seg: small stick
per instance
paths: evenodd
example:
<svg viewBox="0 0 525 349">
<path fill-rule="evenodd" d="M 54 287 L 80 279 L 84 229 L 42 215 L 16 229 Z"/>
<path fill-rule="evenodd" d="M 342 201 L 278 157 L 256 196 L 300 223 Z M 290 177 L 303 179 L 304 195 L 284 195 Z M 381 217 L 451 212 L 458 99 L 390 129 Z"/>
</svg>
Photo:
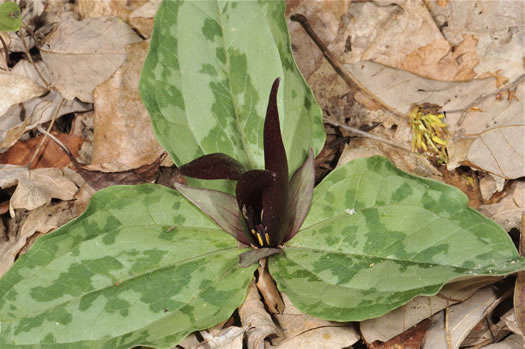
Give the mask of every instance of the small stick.
<svg viewBox="0 0 525 349">
<path fill-rule="evenodd" d="M 342 128 L 355 134 L 361 137 L 375 140 L 404 150 L 411 153 L 411 148 L 405 146 L 401 144 L 371 134 L 335 121 L 327 118 L 324 121 L 329 124 Z"/>
<path fill-rule="evenodd" d="M 313 30 L 306 17 L 300 14 L 295 14 L 290 17 L 290 19 L 301 24 L 304 29 L 322 52 L 324 56 L 341 78 L 352 88 L 360 90 L 365 93 L 377 103 L 396 115 L 404 118 L 406 115 L 401 114 L 382 102 L 370 91 L 363 85 L 347 70 L 344 67 L 336 57 L 321 40 Z"/>
<path fill-rule="evenodd" d="M 58 107 L 52 117 L 50 124 L 48 128 L 47 133 L 44 133 L 44 136 L 42 140 L 33 155 L 27 166 L 29 168 L 30 168 L 38 153 L 39 152 L 48 136 L 49 132 L 52 128 L 59 112 L 63 105 L 65 101 L 63 97 Z"/>
<path fill-rule="evenodd" d="M 321 51 L 327 60 L 334 69 L 349 86 L 354 88 L 360 85 L 352 75 L 346 71 L 346 70 L 333 54 L 322 41 L 313 30 L 309 23 L 307 18 L 303 15 L 299 14 L 294 14 L 289 18 L 293 21 L 300 23 L 304 29 L 315 43 Z"/>
<path fill-rule="evenodd" d="M 2 43 L 4 51 L 6 64 L 7 69 L 9 70 L 9 52 L 6 44 L 2 36 L 0 36 L 0 40 Z"/>
<path fill-rule="evenodd" d="M 20 30 L 19 37 L 21 38 L 24 48 L 25 52 L 37 73 L 47 89 L 49 89 L 50 86 L 46 79 L 45 79 L 33 60 L 28 48 L 27 44 L 26 44 L 22 30 Z M 25 29 L 29 32 L 23 24 L 21 27 Z"/>
<path fill-rule="evenodd" d="M 501 88 L 496 90 L 479 96 L 473 101 L 463 108 L 447 111 L 444 112 L 448 113 L 452 113 L 461 112 L 462 114 L 460 118 L 455 125 L 461 126 L 465 119 L 468 111 L 470 108 L 481 102 L 485 99 L 491 96 L 496 95 L 506 90 L 511 90 L 515 88 L 521 81 L 525 79 L 525 74 L 521 74 L 513 81 L 509 84 Z"/>
</svg>

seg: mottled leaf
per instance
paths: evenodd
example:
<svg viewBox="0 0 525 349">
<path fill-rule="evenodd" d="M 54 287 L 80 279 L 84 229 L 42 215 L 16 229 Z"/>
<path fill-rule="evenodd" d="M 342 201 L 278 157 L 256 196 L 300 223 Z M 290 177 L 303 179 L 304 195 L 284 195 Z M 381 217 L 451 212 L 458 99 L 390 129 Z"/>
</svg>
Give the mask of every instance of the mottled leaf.
<svg viewBox="0 0 525 349">
<path fill-rule="evenodd" d="M 239 160 L 247 168 L 264 168 L 264 159 L 262 130 L 270 89 L 274 80 L 280 76 L 282 87 L 276 98 L 291 175 L 304 161 L 311 147 L 316 155 L 323 145 L 325 137 L 322 121 L 322 112 L 296 66 L 293 60 L 284 12 L 284 1 L 250 1 L 240 2 L 218 1 L 164 1 L 157 12 L 149 53 L 145 63 L 140 82 L 141 96 L 152 118 L 153 126 L 159 141 L 178 165 L 188 162 L 202 155 L 220 152 Z"/>
<path fill-rule="evenodd" d="M 0 32 L 11 32 L 19 30 L 21 26 L 21 12 L 19 6 L 15 3 L 11 1 L 8 1 L 0 4 Z"/>
<path fill-rule="evenodd" d="M 330 173 L 315 190 L 312 207 L 299 233 L 285 245 L 284 253 L 270 258 L 270 270 L 281 291 L 285 292 L 299 309 L 320 318 L 339 321 L 357 321 L 380 316 L 406 303 L 417 295 L 435 295 L 447 281 L 463 277 L 486 275 L 504 275 L 525 269 L 525 259 L 521 258 L 507 233 L 495 223 L 467 206 L 467 197 L 457 189 L 439 182 L 414 176 L 401 171 L 385 158 L 372 157 L 352 161 Z"/>
<path fill-rule="evenodd" d="M 124 348 L 139 345 L 170 348 L 192 331 L 210 327 L 227 318 L 244 299 L 254 268 L 239 268 L 238 256 L 247 249 L 237 249 L 237 241 L 223 231 L 175 191 L 161 186 L 147 184 L 130 187 L 113 187 L 96 193 L 84 214 L 72 222 L 38 240 L 26 255 L 22 256 L 0 281 L 0 348 L 34 347 L 59 348 Z"/>
</svg>

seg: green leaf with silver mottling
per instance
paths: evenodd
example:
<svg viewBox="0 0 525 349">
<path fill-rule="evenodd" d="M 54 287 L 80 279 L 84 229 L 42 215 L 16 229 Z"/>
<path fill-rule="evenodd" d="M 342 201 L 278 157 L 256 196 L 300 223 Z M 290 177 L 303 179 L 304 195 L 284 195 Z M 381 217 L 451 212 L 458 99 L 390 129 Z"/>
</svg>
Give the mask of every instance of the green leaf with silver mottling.
<svg viewBox="0 0 525 349">
<path fill-rule="evenodd" d="M 8 1 L 0 4 L 0 32 L 11 32 L 19 30 L 21 26 L 21 12 L 19 7 L 15 2 Z"/>
<path fill-rule="evenodd" d="M 163 1 L 156 15 L 149 53 L 144 65 L 139 86 L 143 101 L 150 113 L 157 138 L 178 165 L 188 162 L 202 155 L 218 152 L 224 153 L 238 160 L 248 168 L 264 168 L 264 160 L 262 131 L 269 93 L 274 79 L 281 77 L 281 88 L 278 95 L 278 105 L 284 142 L 288 158 L 290 176 L 304 162 L 311 147 L 317 155 L 324 144 L 325 136 L 322 120 L 322 112 L 293 60 L 284 12 L 285 6 L 283 1 L 185 1 Z"/>
<path fill-rule="evenodd" d="M 237 241 L 223 231 L 176 191 L 162 186 L 148 185 L 112 187 L 95 194 L 83 215 L 54 232 L 39 238 L 32 247 L 0 280 L 0 348 L 128 348 L 136 344 L 164 348 L 172 347 L 189 333 L 195 330 L 208 328 L 228 318 L 242 302 L 255 267 L 241 268 L 238 264 L 239 255 L 248 249 L 238 249 Z"/>
<path fill-rule="evenodd" d="M 494 222 L 467 206 L 467 197 L 457 189 L 439 182 L 414 176 L 401 171 L 385 158 L 373 157 L 352 161 L 329 174 L 315 190 L 312 207 L 299 233 L 285 245 L 284 253 L 270 259 L 270 270 L 280 290 L 286 293 L 294 304 L 302 311 L 320 318 L 338 321 L 358 321 L 380 316 L 406 303 L 417 295 L 435 295 L 447 281 L 459 278 L 486 275 L 504 275 L 525 269 L 525 259 L 521 258 L 507 233 Z"/>
</svg>

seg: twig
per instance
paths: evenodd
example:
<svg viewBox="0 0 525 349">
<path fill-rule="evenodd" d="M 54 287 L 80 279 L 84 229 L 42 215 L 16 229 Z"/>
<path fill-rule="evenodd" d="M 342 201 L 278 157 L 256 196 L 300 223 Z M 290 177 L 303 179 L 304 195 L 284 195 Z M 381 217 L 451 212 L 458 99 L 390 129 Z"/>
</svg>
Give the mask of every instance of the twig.
<svg viewBox="0 0 525 349">
<path fill-rule="evenodd" d="M 352 88 L 360 90 L 364 92 L 377 103 L 381 105 L 386 109 L 398 116 L 405 117 L 405 116 L 394 110 L 382 102 L 370 91 L 363 85 L 346 69 L 344 67 L 336 57 L 328 48 L 312 29 L 306 17 L 300 14 L 294 14 L 289 18 L 293 21 L 300 23 L 304 29 L 321 51 L 327 60 L 341 78 Z"/>
<path fill-rule="evenodd" d="M 371 134 L 349 126 L 345 125 L 333 120 L 327 118 L 324 121 L 329 124 L 342 128 L 355 134 L 361 137 L 375 140 L 404 150 L 411 153 L 411 148 L 405 146 L 399 143 L 394 142 Z"/>
<path fill-rule="evenodd" d="M 37 128 L 37 130 L 54 141 L 65 153 L 72 162 L 76 163 L 77 161 L 67 146 L 56 137 L 52 134 L 39 125 Z"/>
<path fill-rule="evenodd" d="M 44 78 L 42 74 L 33 60 L 28 48 L 27 44 L 26 44 L 22 30 L 20 30 L 19 37 L 21 38 L 24 48 L 25 52 L 37 73 L 47 89 L 49 89 L 50 86 L 46 79 Z M 22 28 L 29 32 L 26 28 L 26 26 L 22 24 Z"/>
<path fill-rule="evenodd" d="M 511 90 L 515 88 L 521 81 L 525 79 L 525 74 L 522 74 L 509 84 L 501 88 L 491 92 L 483 94 L 478 97 L 473 101 L 464 107 L 460 109 L 445 111 L 447 113 L 452 113 L 461 112 L 462 114 L 460 118 L 455 125 L 461 126 L 465 119 L 468 111 L 470 108 L 481 102 L 485 99 L 491 96 L 496 95 L 506 90 Z"/>
<path fill-rule="evenodd" d="M 30 168 L 37 155 L 42 147 L 48 136 L 49 132 L 52 128 L 57 117 L 60 111 L 60 110 L 65 102 L 65 100 L 62 96 L 62 99 L 58 107 L 53 115 L 49 126 L 47 131 L 47 135 L 45 132 L 43 138 L 33 155 L 27 166 L 29 168 Z"/>
<path fill-rule="evenodd" d="M 4 40 L 0 34 L 0 40 L 2 43 L 4 51 L 6 64 L 7 69 L 9 70 L 9 52 L 6 44 Z"/>
</svg>

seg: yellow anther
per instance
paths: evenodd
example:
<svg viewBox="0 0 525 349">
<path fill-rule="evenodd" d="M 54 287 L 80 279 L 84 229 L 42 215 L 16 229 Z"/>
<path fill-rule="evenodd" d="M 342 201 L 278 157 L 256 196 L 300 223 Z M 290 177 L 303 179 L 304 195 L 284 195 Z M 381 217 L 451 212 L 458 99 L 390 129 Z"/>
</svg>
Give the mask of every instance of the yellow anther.
<svg viewBox="0 0 525 349">
<path fill-rule="evenodd" d="M 265 246 L 264 245 L 263 241 L 260 235 L 260 234 L 257 233 L 257 237 L 261 247 Z"/>
<path fill-rule="evenodd" d="M 252 228 L 250 232 L 252 233 L 250 234 L 257 235 L 256 231 L 253 229 Z"/>
<path fill-rule="evenodd" d="M 270 245 L 270 238 L 268 233 L 265 233 L 265 238 L 268 245 Z"/>
</svg>

